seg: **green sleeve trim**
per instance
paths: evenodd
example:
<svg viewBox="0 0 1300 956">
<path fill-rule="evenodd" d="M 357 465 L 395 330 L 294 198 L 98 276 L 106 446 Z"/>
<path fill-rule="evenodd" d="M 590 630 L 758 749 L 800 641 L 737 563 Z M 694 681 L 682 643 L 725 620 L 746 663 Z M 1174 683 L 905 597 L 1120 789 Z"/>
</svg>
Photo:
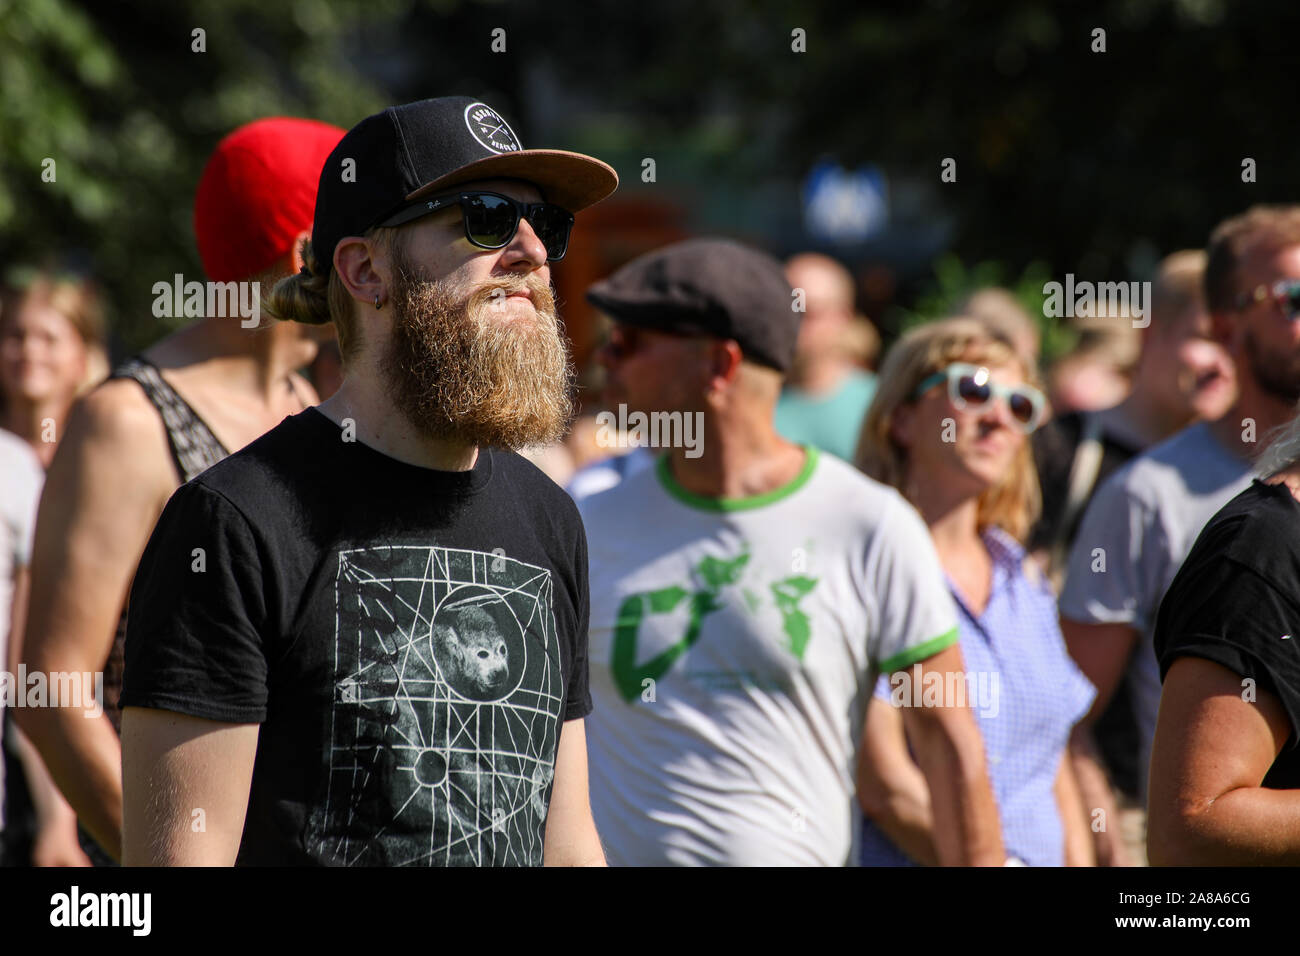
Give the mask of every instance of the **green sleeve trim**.
<svg viewBox="0 0 1300 956">
<path fill-rule="evenodd" d="M 955 625 L 952 629 L 936 637 L 902 651 L 880 664 L 880 673 L 889 674 L 911 666 L 917 662 L 928 658 L 957 642 L 959 635 L 958 629 Z"/>
<path fill-rule="evenodd" d="M 689 507 L 710 512 L 733 512 L 765 507 L 792 495 L 805 485 L 811 477 L 819 460 L 818 448 L 808 445 L 803 445 L 806 456 L 803 467 L 797 476 L 786 485 L 760 495 L 741 498 L 715 498 L 699 495 L 682 487 L 673 476 L 671 470 L 670 455 L 661 455 L 656 464 L 656 472 L 661 484 L 670 495 Z"/>
</svg>

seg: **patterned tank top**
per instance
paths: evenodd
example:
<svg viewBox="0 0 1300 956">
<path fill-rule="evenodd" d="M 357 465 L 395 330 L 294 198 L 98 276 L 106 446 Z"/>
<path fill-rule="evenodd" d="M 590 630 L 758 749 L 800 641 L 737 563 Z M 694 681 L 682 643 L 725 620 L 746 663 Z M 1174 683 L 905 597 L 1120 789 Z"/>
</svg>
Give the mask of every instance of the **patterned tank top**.
<svg viewBox="0 0 1300 956">
<path fill-rule="evenodd" d="M 140 385 L 149 401 L 159 412 L 165 426 L 171 457 L 184 484 L 227 456 L 229 452 L 197 413 L 163 378 L 158 368 L 141 356 L 135 356 L 116 368 L 110 378 L 131 378 Z M 124 647 L 127 612 L 124 604 L 104 674 L 104 710 L 119 733 L 121 716 L 119 705 L 124 661 Z"/>
</svg>

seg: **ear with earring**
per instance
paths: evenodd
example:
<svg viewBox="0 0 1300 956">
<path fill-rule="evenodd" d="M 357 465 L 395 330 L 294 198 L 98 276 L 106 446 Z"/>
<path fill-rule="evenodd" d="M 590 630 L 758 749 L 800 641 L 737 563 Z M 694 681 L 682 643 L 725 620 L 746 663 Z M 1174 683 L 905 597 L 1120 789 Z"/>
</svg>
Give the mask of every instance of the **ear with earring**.
<svg viewBox="0 0 1300 956">
<path fill-rule="evenodd" d="M 377 293 L 374 301 L 375 307 L 377 310 L 381 309 L 380 297 Z"/>
</svg>

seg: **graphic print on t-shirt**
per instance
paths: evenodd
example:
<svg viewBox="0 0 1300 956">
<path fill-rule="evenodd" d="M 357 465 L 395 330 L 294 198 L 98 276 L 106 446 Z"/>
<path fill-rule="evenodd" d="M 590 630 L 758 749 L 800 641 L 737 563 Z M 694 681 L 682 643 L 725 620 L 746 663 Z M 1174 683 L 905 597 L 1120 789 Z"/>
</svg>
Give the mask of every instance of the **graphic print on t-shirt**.
<svg viewBox="0 0 1300 956">
<path fill-rule="evenodd" d="M 309 850 L 344 865 L 534 865 L 542 862 L 544 828 L 564 699 L 549 571 L 495 553 L 416 546 L 385 546 L 339 551 L 336 584 L 336 632 L 328 795 L 309 821 Z"/>
<path fill-rule="evenodd" d="M 673 586 L 627 595 L 618 609 L 611 653 L 611 664 L 615 683 L 622 697 L 629 702 L 641 695 L 648 681 L 657 682 L 699 638 L 705 616 L 722 608 L 724 588 L 740 584 L 749 568 L 750 548 L 746 542 L 736 557 L 727 560 L 705 555 L 692 569 L 692 576 L 700 582 L 701 587 Z M 819 579 L 796 573 L 766 586 L 781 617 L 786 650 L 801 662 L 811 635 L 808 617 L 799 607 L 799 601 L 816 587 Z M 642 623 L 649 616 L 673 612 L 683 606 L 688 614 L 685 632 L 681 639 L 643 663 L 637 664 L 638 637 Z M 763 601 L 751 588 L 742 586 L 743 605 L 752 615 Z"/>
</svg>

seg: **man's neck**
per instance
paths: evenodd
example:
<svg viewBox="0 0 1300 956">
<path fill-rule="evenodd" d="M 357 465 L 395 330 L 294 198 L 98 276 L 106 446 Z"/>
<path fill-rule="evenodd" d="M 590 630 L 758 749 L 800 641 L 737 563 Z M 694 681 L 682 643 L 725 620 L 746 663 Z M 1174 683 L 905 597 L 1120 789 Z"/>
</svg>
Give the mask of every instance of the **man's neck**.
<svg viewBox="0 0 1300 956">
<path fill-rule="evenodd" d="M 356 440 L 389 457 L 408 464 L 441 471 L 466 471 L 473 468 L 477 460 L 478 447 L 430 437 L 417 429 L 393 402 L 382 380 L 376 376 L 361 374 L 349 374 L 335 394 L 318 406 L 318 410 L 342 429 L 352 428 Z"/>
<path fill-rule="evenodd" d="M 1145 448 L 1157 443 L 1193 422 L 1195 418 L 1182 409 L 1171 409 L 1164 407 L 1139 380 L 1133 391 L 1119 404 L 1100 413 L 1109 428 L 1117 436 L 1140 448 Z"/>
<path fill-rule="evenodd" d="M 1251 377 L 1239 377 L 1239 392 L 1237 401 L 1223 417 L 1209 424 L 1210 432 L 1222 446 L 1244 461 L 1254 461 L 1261 455 L 1275 430 L 1293 419 L 1295 407 L 1286 400 L 1261 390 Z"/>
<path fill-rule="evenodd" d="M 766 413 L 734 418 L 723 423 L 714 412 L 705 412 L 701 454 L 695 458 L 687 457 L 687 449 L 679 448 L 671 451 L 670 465 L 674 479 L 686 490 L 703 497 L 734 499 L 748 498 L 772 492 L 793 482 L 805 466 L 807 453 L 800 447 L 780 437 L 771 423 L 771 410 L 767 408 Z"/>
</svg>

